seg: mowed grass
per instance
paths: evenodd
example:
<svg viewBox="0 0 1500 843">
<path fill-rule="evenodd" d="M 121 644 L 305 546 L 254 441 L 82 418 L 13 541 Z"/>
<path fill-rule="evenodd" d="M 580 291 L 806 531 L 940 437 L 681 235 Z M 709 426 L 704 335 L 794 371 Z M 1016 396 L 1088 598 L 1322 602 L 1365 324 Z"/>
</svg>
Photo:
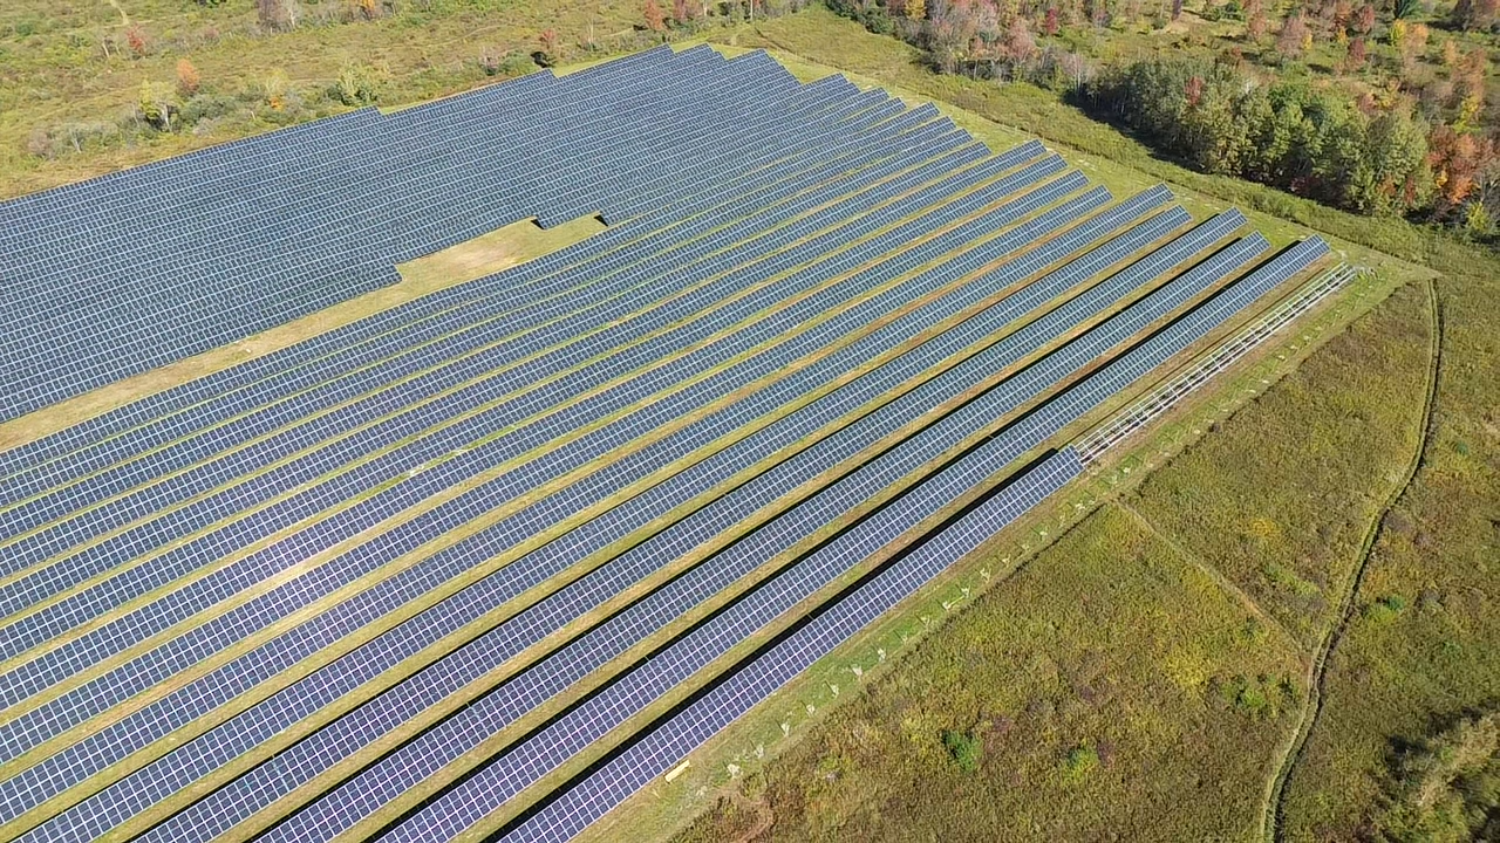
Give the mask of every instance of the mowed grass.
<svg viewBox="0 0 1500 843">
<path fill-rule="evenodd" d="M 1268 446 L 1293 455 L 1356 410 L 1416 437 L 1415 409 L 1348 377 L 1339 360 L 1354 356 L 1380 359 L 1393 383 L 1403 372 L 1420 389 L 1425 347 L 1423 297 L 1404 291 L 1313 356 L 1303 367 L 1221 424 L 1221 429 L 1150 475 L 1141 485 L 1099 508 L 1015 574 L 931 634 L 862 695 L 817 723 L 784 756 L 747 776 L 740 789 L 769 809 L 775 821 L 763 839 L 1115 839 L 1144 840 L 1253 839 L 1259 832 L 1267 791 L 1306 698 L 1307 645 L 1207 558 L 1181 522 L 1166 528 L 1152 519 L 1161 510 L 1176 511 L 1172 490 L 1189 477 L 1196 483 L 1204 522 L 1192 531 L 1223 529 L 1214 520 L 1240 511 L 1241 479 L 1258 471 Z M 1323 499 L 1378 497 L 1380 477 L 1343 489 L 1346 478 L 1310 461 L 1289 461 L 1277 483 L 1294 484 Z M 744 822 L 743 800 L 717 809 L 685 836 L 713 840 L 720 817 L 730 825 Z M 1277 445 L 1262 438 L 1266 420 L 1295 414 L 1305 421 Z M 1017 549 L 1012 538 L 985 564 L 1002 572 Z M 1303 407 L 1304 389 L 1338 397 L 1315 407 Z"/>
<path fill-rule="evenodd" d="M 596 216 L 584 216 L 544 230 L 532 220 L 522 220 L 435 253 L 398 265 L 403 281 L 430 287 L 463 283 L 481 278 L 573 245 L 607 229 L 603 221 Z"/>
</svg>

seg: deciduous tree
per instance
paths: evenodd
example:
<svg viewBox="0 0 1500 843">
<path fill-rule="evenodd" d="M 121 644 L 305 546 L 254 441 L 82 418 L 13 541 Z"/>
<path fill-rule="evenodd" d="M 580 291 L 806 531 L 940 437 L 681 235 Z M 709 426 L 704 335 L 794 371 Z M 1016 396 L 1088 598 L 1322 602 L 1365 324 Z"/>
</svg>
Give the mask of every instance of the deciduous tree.
<svg viewBox="0 0 1500 843">
<path fill-rule="evenodd" d="M 665 20 L 664 15 L 660 7 L 655 0 L 646 0 L 644 7 L 644 18 L 647 28 L 655 32 L 660 32 L 665 30 Z"/>
<path fill-rule="evenodd" d="M 1005 53 L 1012 62 L 1023 63 L 1030 61 L 1036 54 L 1037 46 L 1025 19 L 1020 16 L 1015 16 L 1007 30 L 1005 40 Z"/>
<path fill-rule="evenodd" d="M 1276 40 L 1276 51 L 1284 60 L 1295 60 L 1303 55 L 1305 42 L 1310 38 L 1311 34 L 1302 11 L 1299 9 L 1288 16 Z"/>
</svg>

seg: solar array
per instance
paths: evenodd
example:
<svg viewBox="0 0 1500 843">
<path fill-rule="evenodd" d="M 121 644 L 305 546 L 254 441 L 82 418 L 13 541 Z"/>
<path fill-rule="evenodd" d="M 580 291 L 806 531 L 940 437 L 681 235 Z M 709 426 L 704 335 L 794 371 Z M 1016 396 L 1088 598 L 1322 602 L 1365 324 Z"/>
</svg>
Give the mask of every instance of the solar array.
<svg viewBox="0 0 1500 843">
<path fill-rule="evenodd" d="M 20 354 L 37 350 L 20 325 L 51 324 L 49 370 L 28 358 L 4 371 L 27 401 L 47 403 L 389 282 L 391 266 L 532 215 L 547 225 L 602 210 L 609 229 L 566 248 L 177 387 L 0 455 L 0 837 L 36 841 L 139 837 L 156 840 L 389 838 L 427 840 L 477 833 L 550 841 L 574 835 L 1080 473 L 1071 433 L 1320 264 L 1328 248 L 1315 237 L 1277 253 L 1233 210 L 1196 222 L 1161 186 L 1118 200 L 1034 142 L 995 155 L 929 106 L 912 108 L 835 76 L 801 85 L 761 52 L 731 59 L 697 48 L 651 51 L 560 78 L 545 73 L 386 116 L 367 110 L 0 205 L 7 240 L 0 276 L 16 307 L 0 338 Z M 57 299 L 61 274 L 108 291 Z M 138 344 L 124 356 L 99 339 L 101 330 Z"/>
</svg>

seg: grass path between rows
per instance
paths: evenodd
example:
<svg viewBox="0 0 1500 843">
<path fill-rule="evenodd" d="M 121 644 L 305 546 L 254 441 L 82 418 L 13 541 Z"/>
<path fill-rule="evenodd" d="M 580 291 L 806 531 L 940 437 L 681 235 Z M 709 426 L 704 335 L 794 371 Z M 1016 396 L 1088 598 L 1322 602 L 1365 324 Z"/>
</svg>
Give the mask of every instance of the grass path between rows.
<svg viewBox="0 0 1500 843">
<path fill-rule="evenodd" d="M 1357 596 L 1363 583 L 1373 549 L 1388 514 L 1410 488 L 1422 465 L 1433 435 L 1433 415 L 1442 363 L 1443 322 L 1441 301 L 1434 281 L 1425 282 L 1429 320 L 1429 364 L 1426 372 L 1418 440 L 1402 476 L 1393 486 L 1369 524 L 1360 547 L 1354 571 L 1341 595 L 1338 621 L 1329 627 L 1309 664 L 1306 680 L 1307 693 L 1302 704 L 1297 729 L 1281 752 L 1282 757 L 1275 775 L 1268 781 L 1266 797 L 1262 807 L 1262 834 L 1266 841 L 1283 841 L 1288 790 L 1287 786 L 1304 756 L 1306 745 L 1322 714 L 1328 663 L 1353 618 Z"/>
</svg>

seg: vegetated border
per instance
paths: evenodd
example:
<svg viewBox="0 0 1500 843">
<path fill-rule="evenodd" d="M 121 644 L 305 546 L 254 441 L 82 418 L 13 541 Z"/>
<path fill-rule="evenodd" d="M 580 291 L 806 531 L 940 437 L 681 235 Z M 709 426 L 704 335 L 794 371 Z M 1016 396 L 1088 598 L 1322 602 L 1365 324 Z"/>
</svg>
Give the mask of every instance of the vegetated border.
<svg viewBox="0 0 1500 843">
<path fill-rule="evenodd" d="M 1407 492 L 1423 465 L 1434 431 L 1434 413 L 1442 367 L 1443 318 L 1441 297 L 1434 282 L 1430 280 L 1425 284 L 1428 297 L 1430 324 L 1430 349 L 1418 441 L 1402 477 L 1394 486 L 1368 527 L 1357 558 L 1357 564 L 1340 599 L 1339 621 L 1327 630 L 1314 657 L 1308 665 L 1307 688 L 1297 729 L 1282 752 L 1282 759 L 1277 774 L 1270 782 L 1263 811 L 1262 833 L 1267 842 L 1284 839 L 1287 786 L 1305 755 L 1306 746 L 1323 710 L 1328 662 L 1351 622 L 1374 546 L 1382 532 L 1389 512 Z"/>
</svg>

